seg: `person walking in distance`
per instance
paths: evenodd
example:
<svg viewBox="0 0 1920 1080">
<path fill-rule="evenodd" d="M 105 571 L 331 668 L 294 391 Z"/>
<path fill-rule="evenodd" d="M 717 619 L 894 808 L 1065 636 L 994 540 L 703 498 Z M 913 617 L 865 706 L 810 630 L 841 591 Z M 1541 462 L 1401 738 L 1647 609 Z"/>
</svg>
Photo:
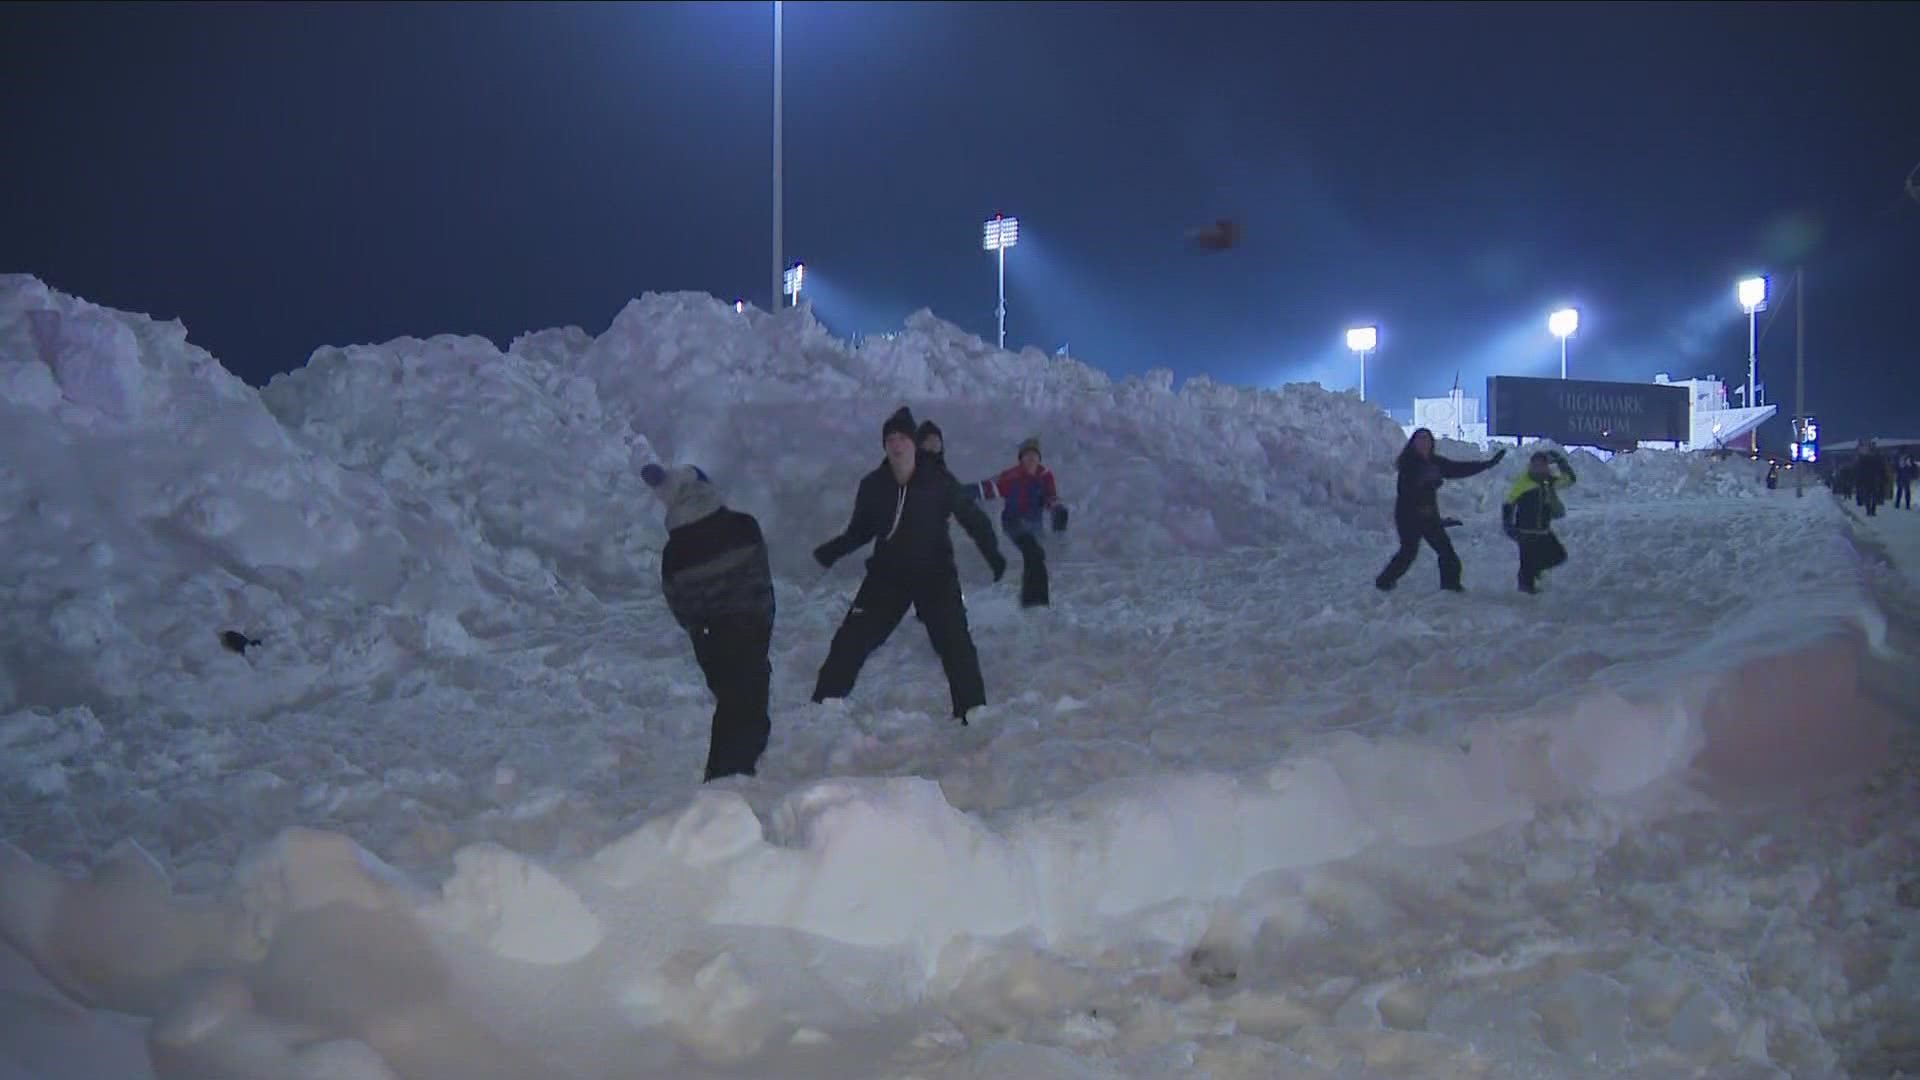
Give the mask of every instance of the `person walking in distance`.
<svg viewBox="0 0 1920 1080">
<path fill-rule="evenodd" d="M 1023 607 L 1047 606 L 1050 602 L 1050 588 L 1043 547 L 1040 540 L 1048 513 L 1060 505 L 1053 473 L 1043 466 L 1039 438 L 1027 438 L 1017 448 L 1017 463 L 990 481 L 982 482 L 980 489 L 983 498 L 999 497 L 1003 502 L 1001 521 L 1003 530 L 1021 552 L 1023 559 L 1021 602 Z"/>
<path fill-rule="evenodd" d="M 1903 506 L 1909 510 L 1913 509 L 1912 492 L 1915 480 L 1920 477 L 1920 460 L 1916 460 L 1911 450 L 1903 450 L 1899 457 L 1895 472 L 1896 478 L 1896 489 L 1893 507 L 1898 508 Z"/>
<path fill-rule="evenodd" d="M 968 624 L 949 533 L 950 521 L 957 519 L 974 540 L 998 582 L 1007 567 L 987 517 L 964 494 L 949 472 L 916 446 L 915 421 L 904 406 L 891 415 L 881 429 L 887 459 L 860 481 L 851 518 L 843 533 L 814 549 L 815 560 L 825 568 L 871 542 L 873 546 L 863 581 L 819 671 L 812 701 L 846 698 L 866 661 L 887 639 L 911 607 L 919 614 L 947 676 L 954 718 L 965 724 L 968 712 L 986 703 L 984 682 Z"/>
<path fill-rule="evenodd" d="M 1461 562 L 1448 537 L 1437 504 L 1437 492 L 1446 480 L 1470 477 L 1493 467 L 1504 458 L 1505 448 L 1498 450 L 1492 458 L 1478 463 L 1456 462 L 1434 452 L 1434 436 L 1428 428 L 1417 429 L 1396 459 L 1397 485 L 1394 516 L 1400 547 L 1374 581 L 1379 590 L 1390 591 L 1416 560 L 1422 540 L 1432 547 L 1439 559 L 1441 589 L 1463 592 Z"/>
<path fill-rule="evenodd" d="M 1859 502 L 1868 517 L 1877 516 L 1877 509 L 1886 499 L 1889 486 L 1889 469 L 1886 461 L 1873 440 L 1867 440 L 1862 451 L 1856 460 L 1854 468 Z"/>
<path fill-rule="evenodd" d="M 754 775 L 769 738 L 770 644 L 777 609 L 767 550 L 761 529 L 754 516 L 727 508 L 704 472 L 689 464 L 668 468 L 651 463 L 642 469 L 642 477 L 665 505 L 668 537 L 661 559 L 662 587 L 670 612 L 689 637 L 715 703 L 705 775 L 706 782 L 734 775 Z"/>
<path fill-rule="evenodd" d="M 1557 489 L 1572 485 L 1576 478 L 1565 455 L 1556 451 L 1533 453 L 1526 472 L 1511 485 L 1502 507 L 1503 528 L 1507 536 L 1515 541 L 1519 550 L 1518 588 L 1525 593 L 1536 594 L 1540 574 L 1564 563 L 1567 558 L 1566 550 L 1552 529 L 1553 522 L 1566 514 Z"/>
</svg>

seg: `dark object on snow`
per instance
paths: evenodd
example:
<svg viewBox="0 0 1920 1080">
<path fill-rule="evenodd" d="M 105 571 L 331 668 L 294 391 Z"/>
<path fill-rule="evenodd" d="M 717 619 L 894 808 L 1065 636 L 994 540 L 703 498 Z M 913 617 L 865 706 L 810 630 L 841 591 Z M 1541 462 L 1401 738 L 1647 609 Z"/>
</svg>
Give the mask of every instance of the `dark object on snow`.
<svg viewBox="0 0 1920 1080">
<path fill-rule="evenodd" d="M 1190 228 L 1187 233 L 1188 238 L 1199 250 L 1211 253 L 1227 251 L 1237 246 L 1241 236 L 1241 228 L 1234 219 L 1222 218 L 1209 225 Z"/>
<path fill-rule="evenodd" d="M 697 660 L 715 700 L 705 781 L 736 775 L 754 775 L 769 738 L 770 648 L 776 609 L 767 549 L 758 521 L 751 515 L 728 509 L 703 472 L 691 465 L 665 469 L 649 466 L 658 473 L 647 478 L 666 507 L 668 538 L 661 559 L 662 589 L 672 615 L 690 637 Z"/>
<path fill-rule="evenodd" d="M 1051 517 L 1051 524 L 1054 532 L 1065 532 L 1068 526 L 1069 516 L 1067 507 L 1063 504 L 1057 504 L 1052 508 Z"/>
<path fill-rule="evenodd" d="M 261 640 L 248 637 L 237 631 L 227 630 L 220 633 L 219 639 L 223 647 L 232 652 L 244 656 L 247 649 L 251 647 L 256 647 L 262 644 Z"/>
<path fill-rule="evenodd" d="M 1449 529 L 1461 526 L 1465 523 L 1460 519 L 1452 517 L 1443 517 L 1440 521 L 1441 527 Z"/>
</svg>

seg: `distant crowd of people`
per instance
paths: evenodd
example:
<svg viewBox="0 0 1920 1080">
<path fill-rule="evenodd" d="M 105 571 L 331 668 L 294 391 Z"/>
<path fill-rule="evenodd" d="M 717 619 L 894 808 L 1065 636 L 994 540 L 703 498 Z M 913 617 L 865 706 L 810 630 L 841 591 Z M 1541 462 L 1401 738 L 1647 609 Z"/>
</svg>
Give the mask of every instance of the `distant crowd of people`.
<svg viewBox="0 0 1920 1080">
<path fill-rule="evenodd" d="M 1874 440 L 1867 440 L 1853 461 L 1834 470 L 1830 482 L 1835 494 L 1843 498 L 1851 497 L 1867 516 L 1877 516 L 1878 509 L 1891 496 L 1895 508 L 1912 509 L 1912 492 L 1915 481 L 1920 478 L 1920 464 L 1909 447 L 1896 454 L 1882 453 Z"/>
</svg>

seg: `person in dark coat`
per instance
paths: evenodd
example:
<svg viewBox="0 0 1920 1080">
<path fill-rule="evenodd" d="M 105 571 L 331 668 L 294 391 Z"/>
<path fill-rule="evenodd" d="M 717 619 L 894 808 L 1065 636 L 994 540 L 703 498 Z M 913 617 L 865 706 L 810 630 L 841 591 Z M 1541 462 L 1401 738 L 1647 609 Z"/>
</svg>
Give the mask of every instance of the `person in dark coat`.
<svg viewBox="0 0 1920 1080">
<path fill-rule="evenodd" d="M 980 485 L 981 496 L 988 498 L 998 497 L 1003 500 L 1002 529 L 1023 554 L 1022 607 L 1047 606 L 1050 602 L 1050 591 L 1043 547 L 1040 540 L 1047 515 L 1060 506 L 1053 474 L 1042 464 L 1040 444 L 1038 438 L 1028 438 L 1017 448 L 1017 464 Z"/>
<path fill-rule="evenodd" d="M 986 703 L 983 677 L 968 625 L 949 529 L 956 518 L 978 546 L 998 582 L 1007 568 L 989 521 L 938 460 L 917 447 L 915 422 L 910 410 L 902 406 L 881 428 L 887 460 L 860 481 L 851 518 L 844 532 L 814 550 L 814 558 L 825 568 L 871 542 L 865 577 L 819 671 L 813 698 L 816 703 L 848 696 L 866 660 L 886 641 L 910 607 L 919 614 L 948 679 L 954 717 L 965 723 L 968 712 Z"/>
<path fill-rule="evenodd" d="M 951 475 L 944 454 L 944 433 L 932 419 L 921 420 L 916 430 L 916 443 L 927 458 Z M 980 495 L 976 485 L 969 483 L 962 483 L 955 478 L 954 482 L 959 486 L 962 495 L 972 502 L 979 502 Z"/>
<path fill-rule="evenodd" d="M 1566 457 L 1558 452 L 1538 452 L 1533 454 L 1527 472 L 1511 484 L 1502 508 L 1503 530 L 1519 547 L 1518 587 L 1523 593 L 1536 594 L 1540 574 L 1564 563 L 1567 558 L 1566 550 L 1552 529 L 1552 523 L 1566 513 L 1557 491 L 1575 483 L 1576 477 Z"/>
<path fill-rule="evenodd" d="M 1896 486 L 1893 506 L 1897 509 L 1903 506 L 1907 509 L 1912 510 L 1912 491 L 1915 480 L 1920 477 L 1920 462 L 1917 462 L 1911 451 L 1907 450 L 1900 454 L 1895 470 Z"/>
<path fill-rule="evenodd" d="M 1375 580 L 1376 587 L 1383 591 L 1391 590 L 1416 560 L 1423 539 L 1439 557 L 1441 588 L 1452 591 L 1464 591 L 1461 580 L 1462 565 L 1448 537 L 1437 504 L 1437 492 L 1445 480 L 1470 477 L 1493 467 L 1504 458 L 1504 447 L 1491 458 L 1479 463 L 1457 462 L 1434 453 L 1434 438 L 1429 428 L 1416 429 L 1396 460 L 1397 486 L 1394 517 L 1401 546 Z"/>
<path fill-rule="evenodd" d="M 1869 517 L 1876 516 L 1878 507 L 1885 501 L 1889 485 L 1887 481 L 1889 470 L 1886 460 L 1872 440 L 1868 440 L 1854 465 L 1857 500 Z"/>
<path fill-rule="evenodd" d="M 754 516 L 727 508 L 705 474 L 690 464 L 669 468 L 650 463 L 641 475 L 665 505 L 668 537 L 661 561 L 662 588 L 671 613 L 688 635 L 715 702 L 705 780 L 710 781 L 733 775 L 754 775 L 769 738 L 770 648 L 776 605 L 768 554 L 761 529 Z"/>
</svg>

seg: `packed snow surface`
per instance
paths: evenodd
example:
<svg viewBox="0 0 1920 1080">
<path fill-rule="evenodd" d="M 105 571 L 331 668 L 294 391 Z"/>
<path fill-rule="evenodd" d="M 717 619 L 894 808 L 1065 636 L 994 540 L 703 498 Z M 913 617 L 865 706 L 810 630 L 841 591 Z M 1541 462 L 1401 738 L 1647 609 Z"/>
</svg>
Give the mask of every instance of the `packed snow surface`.
<svg viewBox="0 0 1920 1080">
<path fill-rule="evenodd" d="M 1865 521 L 1821 490 L 1766 492 L 1755 463 L 1646 451 L 1601 462 L 1578 452 L 1562 533 L 1573 556 L 1538 597 L 1518 596 L 1497 505 L 1526 455 L 1442 490 L 1470 591 L 1441 595 L 1430 553 L 1390 595 L 1370 586 L 1389 553 L 1396 425 L 1352 396 L 1299 385 L 1261 392 L 1158 374 L 1119 383 L 1072 359 L 999 352 L 923 312 L 893 338 L 849 349 L 801 312 L 739 314 L 706 296 L 647 296 L 596 337 L 571 327 L 495 344 L 456 336 L 326 350 L 256 393 L 187 341 L 185 327 L 104 309 L 16 275 L 0 289 L 0 862 L 0 1077 L 829 1077 L 1870 1076 L 1920 1068 L 1920 758 L 1913 749 L 1920 531 L 1896 513 Z M 859 577 L 857 558 L 823 575 L 807 552 L 844 525 L 859 474 L 879 461 L 879 422 L 902 401 L 942 424 L 955 473 L 984 478 L 1036 434 L 1073 510 L 1072 531 L 1050 538 L 1054 607 L 1026 612 L 955 533 L 992 707 L 958 728 L 925 635 L 908 619 L 842 703 L 808 704 L 814 674 Z M 637 473 L 651 460 L 696 462 L 768 532 L 779 582 L 772 742 L 758 777 L 701 787 L 710 699 L 657 587 L 662 513 Z M 261 639 L 242 655 L 221 647 L 224 629 Z"/>
</svg>

